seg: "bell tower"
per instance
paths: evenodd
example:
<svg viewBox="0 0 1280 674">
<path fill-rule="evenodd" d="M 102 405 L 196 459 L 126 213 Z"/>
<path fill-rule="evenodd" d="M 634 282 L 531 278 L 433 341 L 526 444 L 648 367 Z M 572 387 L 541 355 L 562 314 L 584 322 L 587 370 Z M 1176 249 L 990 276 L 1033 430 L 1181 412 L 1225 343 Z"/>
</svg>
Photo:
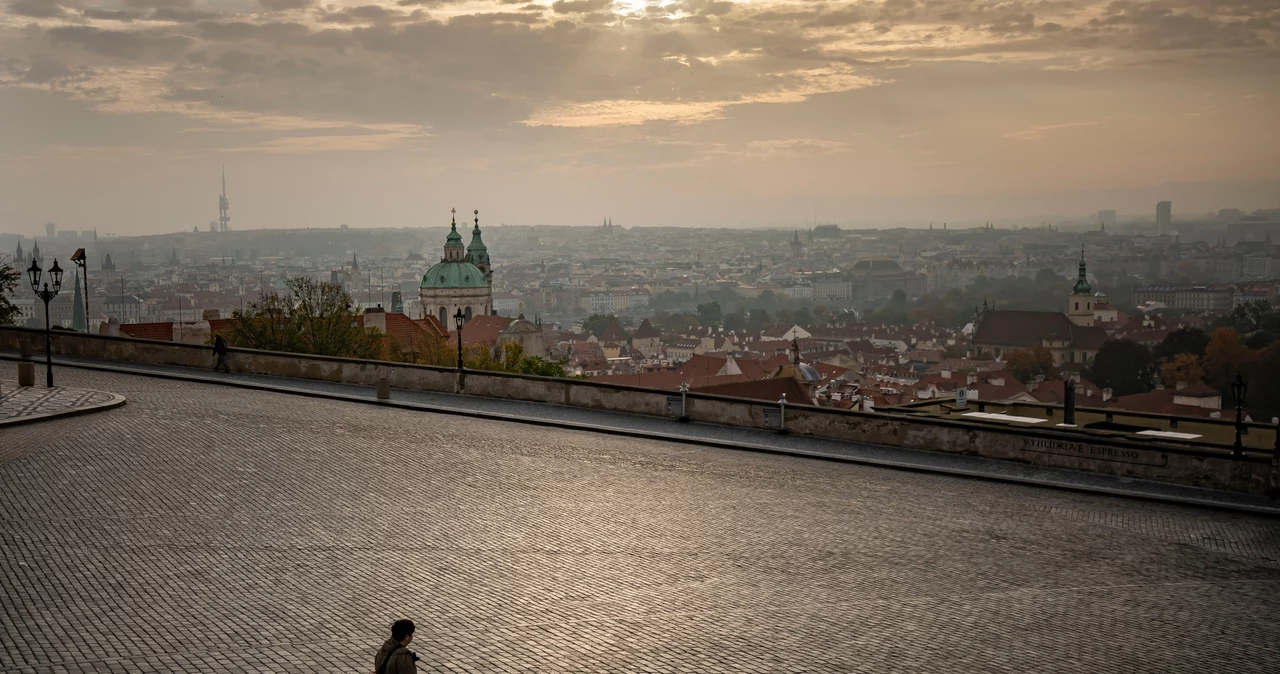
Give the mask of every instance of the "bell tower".
<svg viewBox="0 0 1280 674">
<path fill-rule="evenodd" d="M 1072 323 L 1082 326 L 1094 326 L 1094 305 L 1096 300 L 1092 293 L 1091 285 L 1087 279 L 1084 249 L 1082 244 L 1077 280 L 1073 286 L 1071 294 L 1068 299 L 1068 318 Z"/>
</svg>

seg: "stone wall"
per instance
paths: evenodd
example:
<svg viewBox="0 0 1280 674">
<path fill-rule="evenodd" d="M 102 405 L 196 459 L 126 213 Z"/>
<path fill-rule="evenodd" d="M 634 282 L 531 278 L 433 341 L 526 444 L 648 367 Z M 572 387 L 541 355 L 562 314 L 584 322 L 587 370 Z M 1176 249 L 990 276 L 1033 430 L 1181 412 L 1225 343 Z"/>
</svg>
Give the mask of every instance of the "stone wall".
<svg viewBox="0 0 1280 674">
<path fill-rule="evenodd" d="M 1127 477 L 1262 494 L 1280 484 L 1279 467 L 1269 452 L 1248 451 L 1240 458 L 1221 448 L 1205 444 L 1137 440 L 1103 432 L 998 426 L 965 420 L 789 405 L 785 412 L 785 426 L 790 433 L 910 449 L 964 454 Z M 238 349 L 230 350 L 230 366 L 238 372 L 373 386 L 384 375 L 395 388 L 443 392 L 462 391 L 469 395 L 561 404 L 586 408 L 666 417 L 670 392 L 578 380 L 475 371 L 469 371 L 461 378 L 449 368 Z M 214 358 L 210 347 L 115 337 L 54 332 L 54 354 L 132 363 L 212 369 Z M 766 427 L 766 414 L 777 410 L 773 403 L 689 393 L 686 412 L 691 421 L 756 428 Z M 43 353 L 43 331 L 3 326 L 0 330 L 0 352 Z"/>
</svg>

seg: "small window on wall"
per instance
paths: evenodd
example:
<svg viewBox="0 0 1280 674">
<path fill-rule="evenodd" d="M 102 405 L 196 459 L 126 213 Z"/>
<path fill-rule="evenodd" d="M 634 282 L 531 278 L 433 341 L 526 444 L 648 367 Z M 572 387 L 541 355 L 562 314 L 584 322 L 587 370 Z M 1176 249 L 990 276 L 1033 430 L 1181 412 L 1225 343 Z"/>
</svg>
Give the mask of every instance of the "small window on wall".
<svg viewBox="0 0 1280 674">
<path fill-rule="evenodd" d="M 447 313 L 445 307 L 441 306 L 439 310 L 439 319 L 441 323 L 447 327 Z"/>
<path fill-rule="evenodd" d="M 1075 310 L 1078 310 L 1079 308 L 1079 303 L 1077 302 L 1075 302 Z"/>
<path fill-rule="evenodd" d="M 469 321 L 472 317 L 472 307 L 468 305 L 465 309 L 464 315 L 465 319 Z"/>
</svg>

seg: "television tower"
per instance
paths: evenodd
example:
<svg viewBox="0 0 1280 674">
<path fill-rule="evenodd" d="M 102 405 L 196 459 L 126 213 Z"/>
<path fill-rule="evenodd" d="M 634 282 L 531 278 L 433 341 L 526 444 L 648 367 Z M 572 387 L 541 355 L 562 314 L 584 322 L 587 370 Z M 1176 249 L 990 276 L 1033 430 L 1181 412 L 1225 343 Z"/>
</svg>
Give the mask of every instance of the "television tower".
<svg viewBox="0 0 1280 674">
<path fill-rule="evenodd" d="M 225 164 L 222 170 L 222 191 L 219 200 L 218 232 L 225 232 L 229 231 L 229 224 L 230 219 L 229 212 L 229 201 L 226 195 Z"/>
</svg>

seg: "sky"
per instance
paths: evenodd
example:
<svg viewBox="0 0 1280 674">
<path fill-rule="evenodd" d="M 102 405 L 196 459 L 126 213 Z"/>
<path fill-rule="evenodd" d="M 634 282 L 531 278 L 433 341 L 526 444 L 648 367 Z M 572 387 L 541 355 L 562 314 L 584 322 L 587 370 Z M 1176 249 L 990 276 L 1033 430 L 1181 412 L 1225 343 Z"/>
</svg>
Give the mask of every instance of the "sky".
<svg viewBox="0 0 1280 674">
<path fill-rule="evenodd" d="M 451 208 L 480 211 L 482 224 L 597 224 L 606 217 L 623 226 L 793 226 L 816 220 L 849 226 L 1074 217 L 1102 209 L 1152 218 L 1156 200 L 1173 200 L 1175 219 L 1231 206 L 1248 209 L 1280 207 L 1280 8 L 1278 0 L 859 0 L 855 2 L 688 0 L 390 0 L 320 3 L 310 0 L 0 0 L 0 230 L 33 235 L 46 223 L 123 235 L 187 231 L 216 219 L 220 172 L 225 165 L 233 228 L 444 226 Z"/>
</svg>

